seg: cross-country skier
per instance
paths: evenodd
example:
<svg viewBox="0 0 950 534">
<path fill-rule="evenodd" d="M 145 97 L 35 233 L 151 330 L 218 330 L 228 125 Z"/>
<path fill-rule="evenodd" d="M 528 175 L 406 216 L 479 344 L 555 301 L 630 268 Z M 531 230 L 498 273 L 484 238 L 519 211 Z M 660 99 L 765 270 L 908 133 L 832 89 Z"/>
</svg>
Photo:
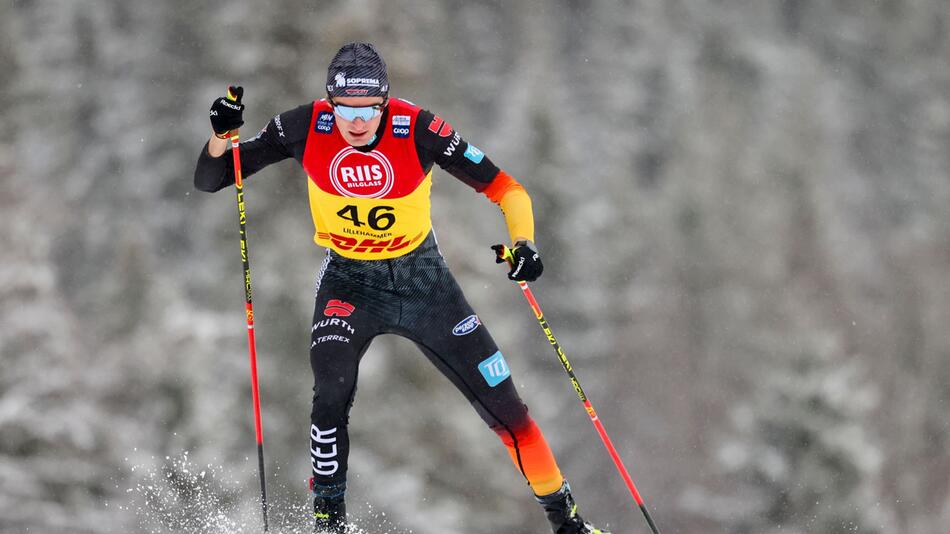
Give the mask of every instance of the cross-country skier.
<svg viewBox="0 0 950 534">
<path fill-rule="evenodd" d="M 275 116 L 257 136 L 240 144 L 243 175 L 247 177 L 269 165 L 288 158 L 295 158 L 306 172 L 316 243 L 328 250 L 317 279 L 310 356 L 315 381 L 310 432 L 314 504 L 317 531 L 344 532 L 346 517 L 344 499 L 349 446 L 348 413 L 354 399 L 359 361 L 375 336 L 389 332 L 412 340 L 430 360 L 461 391 L 506 446 L 514 464 L 528 482 L 556 534 L 604 533 L 583 520 L 544 436 L 517 393 L 504 356 L 463 295 L 440 252 L 430 221 L 431 170 L 434 163 L 501 206 L 513 246 L 514 264 L 508 275 L 512 280 L 534 281 L 542 272 L 542 263 L 533 241 L 534 227 L 531 201 L 521 184 L 496 166 L 481 150 L 469 143 L 441 117 L 404 100 L 391 97 L 385 62 L 372 45 L 358 42 L 345 45 L 333 57 L 327 72 L 326 97 Z M 210 110 L 213 134 L 202 150 L 195 173 L 195 187 L 212 193 L 235 183 L 227 134 L 243 124 L 242 87 L 230 90 L 237 99 L 217 98 Z"/>
</svg>

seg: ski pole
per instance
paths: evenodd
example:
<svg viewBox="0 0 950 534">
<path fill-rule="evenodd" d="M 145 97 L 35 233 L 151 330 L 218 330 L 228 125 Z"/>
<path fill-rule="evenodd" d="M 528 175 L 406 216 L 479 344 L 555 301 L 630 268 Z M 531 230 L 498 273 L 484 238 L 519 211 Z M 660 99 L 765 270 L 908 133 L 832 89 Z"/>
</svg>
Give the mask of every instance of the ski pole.
<svg viewBox="0 0 950 534">
<path fill-rule="evenodd" d="M 653 534 L 660 534 L 647 509 L 641 496 L 610 439 L 603 425 L 575 375 L 573 368 L 545 319 L 542 311 L 527 283 L 523 281 L 516 281 L 532 309 L 541 327 L 558 356 L 563 367 L 569 377 L 576 392 L 599 435 L 632 496 L 642 512 Z M 509 265 L 513 265 L 514 257 L 510 249 L 504 245 L 496 245 L 492 247 L 501 259 L 505 260 Z"/>
<path fill-rule="evenodd" d="M 241 256 L 243 261 L 246 317 L 251 377 L 252 395 L 258 456 L 258 465 L 261 489 L 261 501 L 264 532 L 268 531 L 268 521 L 264 461 L 262 424 L 258 382 L 255 335 L 254 330 L 254 315 L 252 302 L 251 279 L 246 227 L 246 215 L 239 145 L 239 132 L 237 128 L 229 132 L 232 151 L 237 203 L 239 217 Z M 237 97 L 229 86 L 227 98 L 232 101 L 236 101 Z"/>
</svg>

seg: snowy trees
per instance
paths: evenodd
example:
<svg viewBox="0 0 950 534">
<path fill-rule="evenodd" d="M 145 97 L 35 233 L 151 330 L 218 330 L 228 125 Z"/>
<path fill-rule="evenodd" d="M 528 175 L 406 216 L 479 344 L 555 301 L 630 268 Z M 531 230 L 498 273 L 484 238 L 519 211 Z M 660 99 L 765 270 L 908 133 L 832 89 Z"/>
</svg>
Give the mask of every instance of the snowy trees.
<svg viewBox="0 0 950 534">
<path fill-rule="evenodd" d="M 198 194 L 190 186 L 193 161 L 208 131 L 206 106 L 231 81 L 247 87 L 247 128 L 252 131 L 278 112 L 320 96 L 328 56 L 346 39 L 374 40 L 390 65 L 394 92 L 438 112 L 528 188 L 536 205 L 539 248 L 548 270 L 534 287 L 550 321 L 662 527 L 674 531 L 851 528 L 870 533 L 883 524 L 911 534 L 936 532 L 948 521 L 950 330 L 948 271 L 950 86 L 947 2 L 567 2 L 279 2 L 267 9 L 239 0 L 224 8 L 192 2 L 83 0 L 0 3 L 0 115 L 7 135 L 0 137 L 1 262 L 0 267 L 0 529 L 91 529 L 102 521 L 138 526 L 132 512 L 115 508 L 142 477 L 130 464 L 161 472 L 186 450 L 196 464 L 227 466 L 256 519 L 253 450 L 233 196 Z M 429 529 L 533 531 L 544 522 L 495 437 L 410 343 L 382 338 L 365 358 L 353 419 L 353 496 L 422 533 L 412 517 L 427 517 Z M 590 516 L 623 527 L 640 522 L 521 297 L 492 262 L 489 246 L 506 235 L 497 209 L 437 169 L 432 203 L 441 246 L 471 300 L 505 352 L 519 386 Z M 275 502 L 296 502 L 305 487 L 310 378 L 306 355 L 313 278 L 319 267 L 299 168 L 284 163 L 248 180 L 249 216 L 267 452 Z M 732 498 L 739 516 L 705 516 L 694 486 Z M 867 390 L 879 399 L 873 418 L 859 402 Z M 810 342 L 826 335 L 838 340 L 830 353 Z M 403 504 L 392 507 L 392 487 L 401 487 Z"/>
<path fill-rule="evenodd" d="M 722 492 L 731 497 L 721 512 L 730 532 L 763 534 L 775 532 L 872 533 L 893 531 L 889 505 L 882 502 L 880 480 L 883 452 L 876 438 L 869 435 L 867 423 L 879 399 L 877 389 L 867 382 L 857 362 L 839 365 L 814 353 L 805 353 L 775 367 L 758 385 L 752 395 L 733 411 L 734 431 L 718 452 L 719 460 L 736 485 Z"/>
</svg>

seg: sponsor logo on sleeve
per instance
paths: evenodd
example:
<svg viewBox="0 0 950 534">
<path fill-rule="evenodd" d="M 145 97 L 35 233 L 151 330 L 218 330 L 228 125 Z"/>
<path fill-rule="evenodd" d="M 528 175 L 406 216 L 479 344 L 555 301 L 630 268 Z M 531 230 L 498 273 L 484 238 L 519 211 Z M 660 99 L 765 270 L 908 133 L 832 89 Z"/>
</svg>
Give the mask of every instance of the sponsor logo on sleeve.
<svg viewBox="0 0 950 534">
<path fill-rule="evenodd" d="M 331 134 L 333 130 L 334 122 L 334 117 L 332 112 L 326 111 L 321 111 L 318 115 L 314 129 L 316 133 Z"/>
<path fill-rule="evenodd" d="M 463 336 L 469 334 L 477 329 L 480 324 L 481 324 L 478 316 L 473 314 L 459 322 L 452 330 L 453 335 L 458 336 Z"/>
<path fill-rule="evenodd" d="M 490 387 L 495 387 L 510 376 L 510 370 L 501 352 L 499 351 L 478 364 L 478 368 L 481 373 Z"/>
<path fill-rule="evenodd" d="M 459 133 L 455 131 L 455 134 L 447 147 L 443 152 L 443 155 L 450 157 L 452 156 L 457 148 L 461 142 L 461 138 Z"/>
<path fill-rule="evenodd" d="M 261 130 L 257 132 L 257 134 L 253 137 L 244 142 L 248 142 L 253 141 L 259 139 L 266 133 L 267 128 L 266 124 Z"/>
<path fill-rule="evenodd" d="M 441 137 L 448 137 L 452 134 L 453 130 L 452 126 L 441 118 L 435 115 L 428 128 L 431 132 L 435 133 Z"/>
<path fill-rule="evenodd" d="M 464 157 L 476 164 L 480 164 L 484 157 L 484 153 L 479 149 L 473 145 L 469 144 L 467 148 L 464 153 Z"/>
<path fill-rule="evenodd" d="M 394 137 L 399 138 L 408 138 L 410 133 L 411 117 L 408 115 L 394 115 L 392 118 L 392 132 Z"/>
<path fill-rule="evenodd" d="M 277 133 L 278 133 L 279 137 L 286 137 L 282 126 L 281 115 L 276 115 L 273 119 Z"/>
</svg>

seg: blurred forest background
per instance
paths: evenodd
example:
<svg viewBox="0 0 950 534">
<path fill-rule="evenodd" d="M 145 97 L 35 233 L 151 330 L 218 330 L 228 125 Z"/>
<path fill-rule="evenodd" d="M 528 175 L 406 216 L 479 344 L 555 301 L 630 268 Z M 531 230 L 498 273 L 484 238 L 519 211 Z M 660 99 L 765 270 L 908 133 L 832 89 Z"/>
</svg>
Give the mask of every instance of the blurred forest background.
<svg viewBox="0 0 950 534">
<path fill-rule="evenodd" d="M 546 275 L 533 286 L 548 318 L 664 533 L 938 533 L 950 522 L 950 3 L 944 0 L 381 1 L 4 0 L 0 5 L 0 248 L 0 532 L 258 532 L 260 518 L 235 204 L 231 190 L 210 196 L 192 189 L 193 164 L 209 133 L 208 106 L 233 81 L 246 87 L 246 133 L 254 132 L 275 114 L 322 96 L 326 65 L 337 47 L 350 40 L 373 41 L 389 64 L 393 92 L 442 115 L 532 193 Z M 407 341 L 379 338 L 365 358 L 351 424 L 350 509 L 368 531 L 432 533 L 547 532 L 546 522 L 500 444 L 464 400 Z M 268 477 L 274 524 L 305 532 L 311 383 L 308 354 L 313 285 L 323 253 L 312 244 L 304 172 L 288 161 L 249 179 L 247 196 Z M 488 246 L 508 236 L 497 207 L 438 169 L 432 207 L 442 249 L 471 301 L 504 350 L 522 394 L 555 450 L 586 516 L 618 533 L 648 531 L 527 306 L 493 260 Z"/>
</svg>

